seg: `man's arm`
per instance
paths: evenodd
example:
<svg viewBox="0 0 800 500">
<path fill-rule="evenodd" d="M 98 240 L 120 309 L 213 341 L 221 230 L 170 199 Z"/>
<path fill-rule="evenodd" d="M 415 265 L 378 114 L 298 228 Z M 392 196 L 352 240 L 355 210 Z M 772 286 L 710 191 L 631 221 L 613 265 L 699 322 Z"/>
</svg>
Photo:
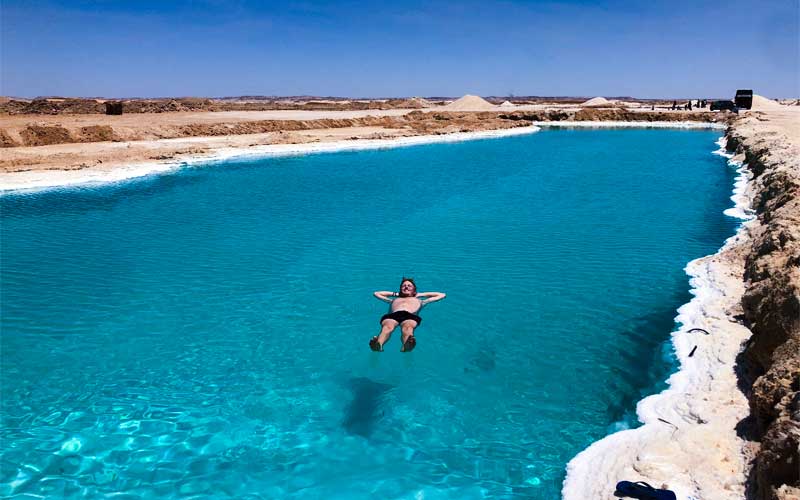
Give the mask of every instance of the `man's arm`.
<svg viewBox="0 0 800 500">
<path fill-rule="evenodd" d="M 396 296 L 396 292 L 386 291 L 376 291 L 373 295 L 378 299 L 388 303 L 392 303 L 392 297 Z"/>
<path fill-rule="evenodd" d="M 446 293 L 437 292 L 423 292 L 417 294 L 417 297 L 429 297 L 420 301 L 423 306 L 429 303 L 435 302 L 443 299 L 446 297 Z"/>
</svg>

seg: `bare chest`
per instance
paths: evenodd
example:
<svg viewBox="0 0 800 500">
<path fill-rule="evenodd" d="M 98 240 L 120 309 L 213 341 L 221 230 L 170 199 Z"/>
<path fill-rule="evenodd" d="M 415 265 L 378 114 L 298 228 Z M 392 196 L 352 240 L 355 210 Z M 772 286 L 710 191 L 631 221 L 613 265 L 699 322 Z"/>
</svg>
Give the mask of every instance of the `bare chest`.
<svg viewBox="0 0 800 500">
<path fill-rule="evenodd" d="M 403 298 L 397 298 L 392 301 L 391 308 L 392 312 L 399 311 L 407 311 L 412 313 L 416 313 L 421 307 L 421 300 L 414 297 L 405 297 Z"/>
</svg>

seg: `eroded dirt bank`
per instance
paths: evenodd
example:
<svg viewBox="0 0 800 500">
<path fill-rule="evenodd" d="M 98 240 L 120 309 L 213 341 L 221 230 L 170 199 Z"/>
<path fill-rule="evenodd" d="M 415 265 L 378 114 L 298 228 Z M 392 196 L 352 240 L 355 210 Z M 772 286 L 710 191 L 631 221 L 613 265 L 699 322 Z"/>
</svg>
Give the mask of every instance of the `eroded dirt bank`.
<svg viewBox="0 0 800 500">
<path fill-rule="evenodd" d="M 800 500 L 800 113 L 794 110 L 772 113 L 751 113 L 734 121 L 728 132 L 728 148 L 741 156 L 753 174 L 749 187 L 758 219 L 751 229 L 752 244 L 746 257 L 744 276 L 746 287 L 742 302 L 746 323 L 753 333 L 738 360 L 742 386 L 750 401 L 751 416 L 748 422 L 743 422 L 742 429 L 762 444 L 751 469 L 747 497 L 759 500 Z"/>
</svg>

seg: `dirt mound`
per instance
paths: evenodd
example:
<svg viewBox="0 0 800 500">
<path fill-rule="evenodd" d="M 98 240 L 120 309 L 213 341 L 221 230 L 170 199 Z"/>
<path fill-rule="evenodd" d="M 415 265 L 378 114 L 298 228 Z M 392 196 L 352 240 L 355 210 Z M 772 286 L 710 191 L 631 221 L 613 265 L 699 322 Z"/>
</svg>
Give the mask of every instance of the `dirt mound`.
<svg viewBox="0 0 800 500">
<path fill-rule="evenodd" d="M 48 99 L 38 98 L 30 101 L 16 100 L 12 99 L 6 102 L 0 103 L 0 112 L 11 114 L 48 114 L 52 115 L 61 114 L 82 114 L 105 113 L 105 108 L 104 104 L 93 99 Z"/>
<path fill-rule="evenodd" d="M 38 146 L 74 142 L 67 129 L 61 126 L 53 126 L 29 125 L 19 133 L 25 146 Z"/>
<path fill-rule="evenodd" d="M 591 107 L 606 107 L 614 105 L 612 102 L 603 97 L 595 97 L 586 101 L 581 104 L 582 106 Z"/>
<path fill-rule="evenodd" d="M 509 101 L 507 100 L 500 104 L 500 107 L 507 108 L 515 107 L 515 105 Z"/>
<path fill-rule="evenodd" d="M 495 110 L 496 106 L 478 96 L 470 95 L 466 95 L 461 98 L 445 106 L 444 109 L 451 111 L 488 111 Z"/>
<path fill-rule="evenodd" d="M 710 122 L 718 119 L 711 113 L 670 113 L 657 111 L 653 112 L 630 111 L 624 108 L 594 109 L 587 109 L 583 108 L 576 112 L 573 116 L 573 121 L 632 121 L 636 122 L 655 121 L 689 121 Z"/>
<path fill-rule="evenodd" d="M 11 147 L 15 147 L 20 145 L 15 142 L 11 136 L 4 130 L 0 129 L 0 147 L 4 148 Z"/>
<path fill-rule="evenodd" d="M 759 95 L 754 94 L 753 97 L 751 110 L 760 111 L 779 110 L 784 109 L 783 105 L 776 101 Z"/>
<path fill-rule="evenodd" d="M 405 101 L 405 106 L 408 108 L 415 109 L 428 108 L 434 106 L 432 103 L 425 99 L 420 97 L 413 97 Z"/>
<path fill-rule="evenodd" d="M 107 125 L 95 125 L 89 126 L 81 127 L 79 131 L 80 142 L 97 142 L 118 140 L 113 131 L 112 127 Z"/>
</svg>

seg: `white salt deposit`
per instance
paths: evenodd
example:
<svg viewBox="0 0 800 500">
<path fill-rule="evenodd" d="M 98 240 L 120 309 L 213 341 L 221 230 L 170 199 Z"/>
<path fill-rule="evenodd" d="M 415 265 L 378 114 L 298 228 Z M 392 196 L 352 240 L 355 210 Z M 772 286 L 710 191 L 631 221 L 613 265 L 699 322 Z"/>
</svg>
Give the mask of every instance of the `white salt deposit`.
<svg viewBox="0 0 800 500">
<path fill-rule="evenodd" d="M 497 107 L 482 98 L 478 96 L 468 94 L 453 102 L 445 106 L 444 109 L 451 111 L 488 111 L 495 110 Z"/>
<path fill-rule="evenodd" d="M 583 106 L 588 106 L 586 107 L 595 106 L 608 106 L 612 105 L 612 102 L 608 100 L 603 97 L 595 97 L 588 100 L 581 104 Z"/>
</svg>

